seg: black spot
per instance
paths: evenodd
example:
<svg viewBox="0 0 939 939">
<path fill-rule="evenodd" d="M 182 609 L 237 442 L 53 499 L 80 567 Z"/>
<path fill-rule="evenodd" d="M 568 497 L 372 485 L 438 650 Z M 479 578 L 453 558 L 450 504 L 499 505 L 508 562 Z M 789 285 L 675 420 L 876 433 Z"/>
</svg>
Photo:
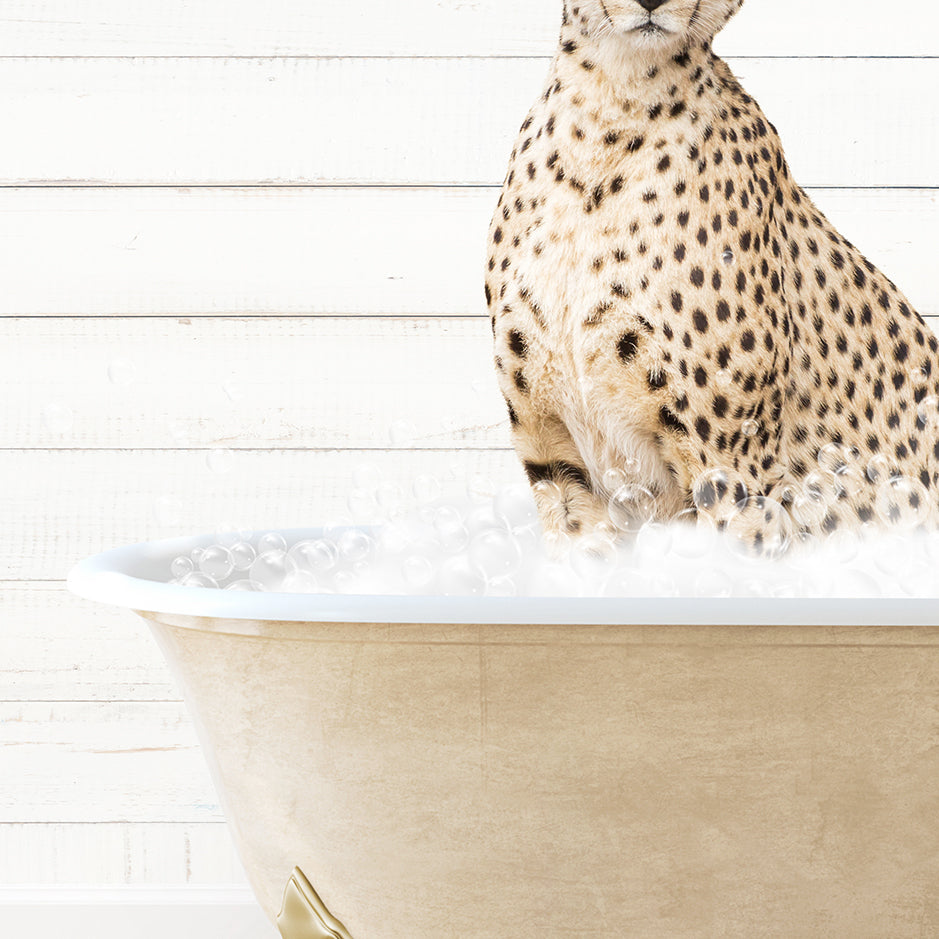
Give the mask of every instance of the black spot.
<svg viewBox="0 0 939 939">
<path fill-rule="evenodd" d="M 527 460 L 524 464 L 524 469 L 531 485 L 535 486 L 538 482 L 549 481 L 560 483 L 567 481 L 581 486 L 586 489 L 591 490 L 591 485 L 586 470 L 566 461 L 556 461 L 544 464 L 538 464 Z"/>
<path fill-rule="evenodd" d="M 620 358 L 624 363 L 630 362 L 636 355 L 638 351 L 639 337 L 635 332 L 630 332 L 623 335 L 618 342 L 617 350 Z"/>
<path fill-rule="evenodd" d="M 524 359 L 528 353 L 528 346 L 524 335 L 517 330 L 513 329 L 508 332 L 508 341 L 511 351 L 517 356 Z"/>
<path fill-rule="evenodd" d="M 660 409 L 659 416 L 660 423 L 665 427 L 673 430 L 683 435 L 687 435 L 687 429 L 682 421 L 666 407 L 664 406 Z"/>
</svg>

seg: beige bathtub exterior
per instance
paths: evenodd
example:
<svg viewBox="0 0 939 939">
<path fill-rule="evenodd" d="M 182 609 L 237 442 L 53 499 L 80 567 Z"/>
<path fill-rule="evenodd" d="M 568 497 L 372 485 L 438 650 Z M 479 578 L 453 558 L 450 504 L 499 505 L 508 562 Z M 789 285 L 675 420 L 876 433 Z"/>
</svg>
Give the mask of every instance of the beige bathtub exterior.
<svg viewBox="0 0 939 939">
<path fill-rule="evenodd" d="M 145 614 L 174 667 L 192 709 L 246 869 L 264 908 L 274 918 L 293 866 L 301 867 L 330 911 L 356 939 L 663 937 L 933 937 L 939 935 L 939 629 L 928 627 L 485 626 L 267 623 Z"/>
</svg>

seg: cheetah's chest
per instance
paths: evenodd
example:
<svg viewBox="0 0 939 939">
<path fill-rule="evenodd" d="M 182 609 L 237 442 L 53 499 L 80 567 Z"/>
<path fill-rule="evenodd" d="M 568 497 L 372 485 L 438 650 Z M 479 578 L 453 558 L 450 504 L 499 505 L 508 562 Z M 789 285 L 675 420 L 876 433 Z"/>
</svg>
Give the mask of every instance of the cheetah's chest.
<svg viewBox="0 0 939 939">
<path fill-rule="evenodd" d="M 656 357 L 655 342 L 645 341 L 642 360 L 632 374 L 626 373 L 618 348 L 621 338 L 654 318 L 655 291 L 642 292 L 635 283 L 640 275 L 633 261 L 636 249 L 630 247 L 629 193 L 620 205 L 586 210 L 584 198 L 562 190 L 543 197 L 537 217 L 517 250 L 514 275 L 506 299 L 511 307 L 520 309 L 532 347 L 525 373 L 532 402 L 541 412 L 558 414 L 569 429 L 595 481 L 601 479 L 605 470 L 620 464 L 628 453 L 647 464 L 647 475 L 667 485 L 669 480 L 656 450 L 646 386 L 648 363 Z"/>
</svg>

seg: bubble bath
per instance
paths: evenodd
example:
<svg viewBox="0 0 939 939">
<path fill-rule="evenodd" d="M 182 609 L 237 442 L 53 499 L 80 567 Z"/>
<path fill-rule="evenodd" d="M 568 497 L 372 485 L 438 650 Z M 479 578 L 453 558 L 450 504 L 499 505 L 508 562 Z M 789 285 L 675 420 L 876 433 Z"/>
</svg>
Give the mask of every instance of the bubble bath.
<svg viewBox="0 0 939 939">
<path fill-rule="evenodd" d="M 440 482 L 428 476 L 417 479 L 408 507 L 401 491 L 364 471 L 359 474 L 363 484 L 349 495 L 350 516 L 325 526 L 317 537 L 290 540 L 281 532 L 228 531 L 216 534 L 214 543 L 175 557 L 166 573 L 166 582 L 187 587 L 257 592 L 394 596 L 427 595 L 476 597 L 849 598 L 939 598 L 939 533 L 916 530 L 917 513 L 898 514 L 890 527 L 835 531 L 825 539 L 799 539 L 796 517 L 824 509 L 824 493 L 837 483 L 820 472 L 784 504 L 767 498 L 743 496 L 742 483 L 725 470 L 711 470 L 697 481 L 694 494 L 697 509 L 667 524 L 654 519 L 654 496 L 638 484 L 607 476 L 616 486 L 610 501 L 610 525 L 584 537 L 544 539 L 531 490 L 523 485 L 507 487 L 494 494 L 484 493 L 479 482 L 467 486 L 471 496 L 459 502 L 442 500 Z M 908 504 L 914 481 L 886 475 L 878 499 L 886 519 L 898 501 Z M 758 519 L 765 534 L 757 557 L 745 536 Z M 355 523 L 352 514 L 385 514 L 380 524 Z"/>
</svg>

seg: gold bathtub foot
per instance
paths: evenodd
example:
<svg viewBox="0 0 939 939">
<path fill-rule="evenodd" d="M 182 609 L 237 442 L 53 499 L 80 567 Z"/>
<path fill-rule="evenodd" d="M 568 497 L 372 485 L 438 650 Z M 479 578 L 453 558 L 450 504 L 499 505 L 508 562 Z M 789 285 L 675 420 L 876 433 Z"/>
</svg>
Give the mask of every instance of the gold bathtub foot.
<svg viewBox="0 0 939 939">
<path fill-rule="evenodd" d="M 300 868 L 295 868 L 285 889 L 282 907 L 277 919 L 277 925 L 283 939 L 352 939 L 345 927 L 331 915 Z"/>
</svg>

